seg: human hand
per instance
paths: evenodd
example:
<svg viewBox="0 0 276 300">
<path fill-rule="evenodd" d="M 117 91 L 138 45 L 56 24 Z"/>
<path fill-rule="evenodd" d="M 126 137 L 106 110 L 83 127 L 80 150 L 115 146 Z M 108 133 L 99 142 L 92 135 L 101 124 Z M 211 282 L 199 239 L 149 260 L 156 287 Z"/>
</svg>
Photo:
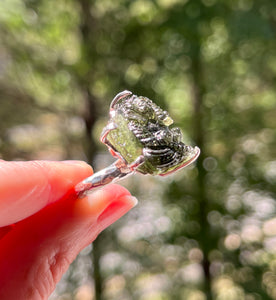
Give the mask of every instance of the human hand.
<svg viewBox="0 0 276 300">
<path fill-rule="evenodd" d="M 79 199 L 74 191 L 74 186 L 79 182 L 92 174 L 92 169 L 86 163 L 77 161 L 55 162 L 38 161 L 26 162 L 12 162 L 0 161 L 0 300 L 30 300 L 47 299 L 64 273 L 80 251 L 94 240 L 102 230 L 109 226 L 133 207 L 136 203 L 136 199 L 131 196 L 127 190 L 120 186 L 112 184 L 99 189 L 85 197 Z"/>
</svg>

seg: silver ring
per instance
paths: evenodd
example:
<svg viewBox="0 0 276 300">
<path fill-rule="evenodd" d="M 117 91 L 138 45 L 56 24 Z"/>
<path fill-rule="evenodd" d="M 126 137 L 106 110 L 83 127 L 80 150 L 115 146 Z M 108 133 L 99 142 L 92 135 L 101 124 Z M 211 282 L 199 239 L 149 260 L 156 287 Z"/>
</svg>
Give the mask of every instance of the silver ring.
<svg viewBox="0 0 276 300">
<path fill-rule="evenodd" d="M 110 120 L 103 130 L 101 137 L 101 141 L 107 146 L 111 154 L 118 160 L 104 169 L 97 172 L 76 185 L 75 190 L 80 196 L 93 189 L 119 180 L 127 176 L 136 172 L 153 175 L 166 176 L 189 165 L 195 161 L 200 154 L 200 148 L 186 145 L 182 140 L 182 135 L 179 128 L 169 128 L 173 121 L 165 110 L 164 111 L 149 99 L 145 97 L 133 95 L 131 91 L 123 91 L 116 95 L 112 101 L 110 107 Z"/>
</svg>

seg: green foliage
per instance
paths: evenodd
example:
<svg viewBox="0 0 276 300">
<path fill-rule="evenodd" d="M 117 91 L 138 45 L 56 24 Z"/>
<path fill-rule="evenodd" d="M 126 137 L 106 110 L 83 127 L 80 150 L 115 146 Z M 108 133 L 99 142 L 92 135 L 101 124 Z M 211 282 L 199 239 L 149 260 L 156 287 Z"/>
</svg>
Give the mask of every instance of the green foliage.
<svg viewBox="0 0 276 300">
<path fill-rule="evenodd" d="M 186 299 L 191 300 L 218 299 L 276 299 L 275 269 L 276 255 L 275 231 L 276 129 L 276 54 L 276 13 L 274 1 L 231 0 L 154 0 L 116 1 L 106 0 L 56 1 L 2 0 L 0 4 L 0 148 L 0 156 L 4 159 L 80 159 L 93 160 L 97 169 L 109 164 L 108 151 L 98 144 L 99 134 L 107 118 L 108 106 L 114 95 L 124 88 L 156 100 L 158 105 L 167 109 L 176 123 L 184 132 L 184 141 L 201 146 L 202 152 L 197 164 L 170 177 L 164 179 L 136 175 L 123 182 L 141 201 L 137 207 L 105 233 L 101 238 L 99 266 L 103 278 L 102 299 Z M 90 247 L 78 258 L 64 278 L 52 298 L 68 294 L 71 299 L 92 299 L 94 282 L 89 274 L 93 268 L 89 262 Z"/>
</svg>

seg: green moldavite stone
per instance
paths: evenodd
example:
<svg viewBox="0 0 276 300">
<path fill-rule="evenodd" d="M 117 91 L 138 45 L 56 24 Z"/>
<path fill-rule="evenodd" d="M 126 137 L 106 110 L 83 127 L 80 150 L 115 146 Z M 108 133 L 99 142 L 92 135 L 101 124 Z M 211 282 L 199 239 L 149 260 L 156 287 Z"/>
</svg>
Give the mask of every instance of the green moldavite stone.
<svg viewBox="0 0 276 300">
<path fill-rule="evenodd" d="M 130 129 L 129 131 L 128 122 L 121 113 L 116 113 L 112 119 L 112 121 L 116 126 L 117 128 L 110 130 L 107 136 L 108 142 L 115 151 L 119 153 L 121 157 L 125 160 L 127 164 L 133 163 L 139 156 L 143 154 L 143 144 L 139 141 Z"/>
<path fill-rule="evenodd" d="M 131 92 L 126 91 L 119 94 L 120 96 L 115 97 L 111 105 L 109 124 L 104 129 L 102 135 L 102 140 L 109 148 L 113 155 L 123 160 L 128 165 L 132 165 L 139 157 L 143 156 L 144 162 L 137 167 L 136 171 L 144 174 L 161 175 L 166 175 L 189 164 L 196 159 L 199 153 L 199 148 L 185 145 L 182 139 L 182 135 L 179 128 L 171 128 L 169 127 L 173 122 L 169 115 L 149 99 L 145 97 L 133 95 Z"/>
</svg>

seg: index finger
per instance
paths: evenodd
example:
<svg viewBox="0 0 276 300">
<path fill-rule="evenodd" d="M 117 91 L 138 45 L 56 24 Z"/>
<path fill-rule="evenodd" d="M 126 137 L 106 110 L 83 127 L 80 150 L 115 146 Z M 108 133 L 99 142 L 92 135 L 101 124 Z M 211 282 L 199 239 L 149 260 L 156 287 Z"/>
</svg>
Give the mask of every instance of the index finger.
<svg viewBox="0 0 276 300">
<path fill-rule="evenodd" d="M 60 199 L 79 182 L 92 174 L 92 168 L 84 162 L 78 161 L 55 162 L 45 161 L 13 162 L 0 161 L 0 227 L 8 225 L 19 221 L 37 212 L 49 204 Z"/>
</svg>

